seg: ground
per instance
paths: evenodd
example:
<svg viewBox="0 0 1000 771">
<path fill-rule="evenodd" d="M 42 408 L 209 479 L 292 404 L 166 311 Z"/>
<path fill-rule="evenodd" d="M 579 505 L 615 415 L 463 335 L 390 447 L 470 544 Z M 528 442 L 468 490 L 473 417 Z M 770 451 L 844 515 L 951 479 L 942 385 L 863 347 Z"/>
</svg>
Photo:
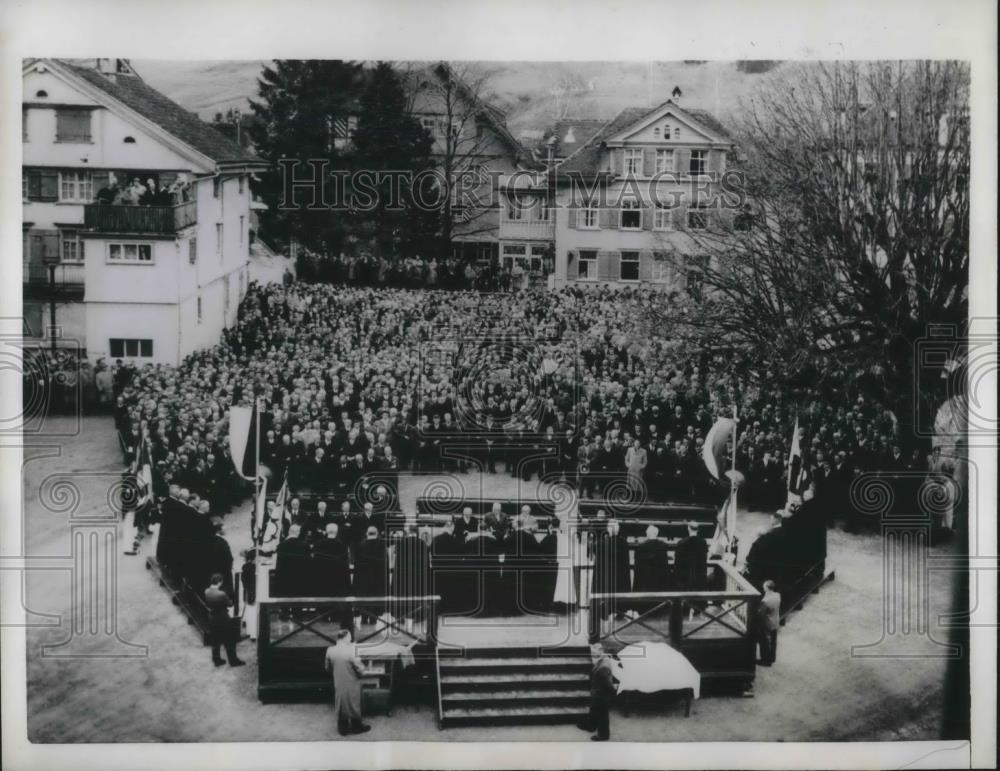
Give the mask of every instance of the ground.
<svg viewBox="0 0 1000 771">
<path fill-rule="evenodd" d="M 69 636 L 70 574 L 66 569 L 32 570 L 26 580 L 26 605 L 36 623 L 54 623 L 56 613 L 62 624 L 28 628 L 28 737 L 35 742 L 330 740 L 337 738 L 330 704 L 262 704 L 256 699 L 256 657 L 250 641 L 240 643 L 241 655 L 250 665 L 242 668 L 214 667 L 195 632 L 144 567 L 144 558 L 122 555 L 132 538 L 124 532 L 113 554 L 117 562 L 117 628 L 120 641 L 146 647 L 146 651 L 108 642 L 106 623 L 70 659 L 42 656 L 41 646 L 58 644 Z M 851 646 L 875 642 L 882 637 L 883 537 L 830 531 L 828 565 L 836 569 L 836 578 L 791 616 L 779 636 L 778 661 L 775 667 L 758 669 L 754 698 L 715 696 L 696 701 L 689 719 L 676 707 L 660 713 L 612 714 L 612 739 L 639 741 L 869 741 L 938 739 L 946 662 L 935 643 L 916 634 L 918 656 L 904 658 L 851 656 Z M 58 441 L 59 448 L 26 449 L 24 473 L 25 555 L 51 557 L 49 567 L 67 567 L 58 557 L 70 554 L 70 517 L 107 513 L 108 491 L 122 470 L 111 418 L 85 417 L 76 432 L 72 419 L 49 420 L 45 432 L 76 433 Z M 428 707 L 399 707 L 391 717 L 371 717 L 372 731 L 361 740 L 506 741 L 578 741 L 585 736 L 574 726 L 437 729 L 435 709 Z M 474 494 L 525 494 L 509 476 L 461 476 L 459 482 L 439 477 L 407 478 L 401 490 L 404 509 L 412 510 L 414 497 L 432 484 L 462 484 Z M 953 574 L 933 570 L 928 576 L 926 599 L 933 637 L 947 639 L 934 621 L 950 607 Z M 235 552 L 249 539 L 246 510 L 227 516 L 227 533 Z M 763 513 L 740 514 L 741 541 L 748 546 L 767 519 Z M 931 554 L 947 554 L 947 546 L 934 546 Z M 102 659 L 109 649 L 120 655 Z"/>
</svg>

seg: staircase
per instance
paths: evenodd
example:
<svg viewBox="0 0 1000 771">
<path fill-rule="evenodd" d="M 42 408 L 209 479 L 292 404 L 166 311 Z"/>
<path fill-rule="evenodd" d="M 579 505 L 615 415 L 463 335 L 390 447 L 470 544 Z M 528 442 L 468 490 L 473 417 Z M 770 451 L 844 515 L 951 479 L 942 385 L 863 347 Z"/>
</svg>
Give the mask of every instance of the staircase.
<svg viewBox="0 0 1000 771">
<path fill-rule="evenodd" d="M 503 647 L 451 649 L 438 646 L 437 654 L 440 727 L 483 725 L 515 725 L 573 723 L 585 718 L 589 711 L 591 656 L 588 647 L 559 647 L 546 652 L 537 647 Z"/>
</svg>

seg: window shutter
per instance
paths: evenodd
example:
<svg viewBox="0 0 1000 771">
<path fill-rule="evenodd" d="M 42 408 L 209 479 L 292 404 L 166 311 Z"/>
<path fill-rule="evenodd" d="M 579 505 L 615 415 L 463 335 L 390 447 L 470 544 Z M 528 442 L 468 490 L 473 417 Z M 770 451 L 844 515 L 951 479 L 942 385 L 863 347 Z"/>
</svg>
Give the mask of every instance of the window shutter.
<svg viewBox="0 0 1000 771">
<path fill-rule="evenodd" d="M 577 229 L 579 225 L 578 221 L 581 215 L 581 209 L 577 208 L 573 208 L 568 211 L 568 227 L 571 229 Z"/>
<path fill-rule="evenodd" d="M 597 278 L 600 280 L 611 280 L 610 261 L 611 253 L 606 251 L 599 251 L 597 254 Z"/>
<path fill-rule="evenodd" d="M 647 281 L 651 280 L 652 276 L 652 265 L 653 253 L 648 250 L 642 250 L 640 253 L 639 276 L 640 280 Z"/>
<path fill-rule="evenodd" d="M 608 168 L 612 175 L 616 175 L 616 152 L 618 151 L 612 149 L 608 151 Z"/>
<path fill-rule="evenodd" d="M 38 199 L 42 200 L 58 200 L 58 172 L 54 171 L 39 171 L 40 183 Z"/>
<path fill-rule="evenodd" d="M 687 214 L 688 204 L 687 200 L 681 200 L 673 211 L 673 217 L 674 229 L 679 230 L 687 230 Z"/>
<path fill-rule="evenodd" d="M 653 226 L 654 212 L 653 208 L 646 206 L 641 211 L 641 221 L 642 229 L 647 230 L 651 230 Z"/>
<path fill-rule="evenodd" d="M 599 225 L 601 229 L 609 229 L 613 227 L 612 220 L 612 214 L 617 214 L 616 210 L 608 208 L 601 208 L 599 211 Z"/>
<path fill-rule="evenodd" d="M 60 259 L 60 236 L 59 231 L 45 231 L 43 238 L 43 253 L 45 258 L 52 259 Z"/>
<path fill-rule="evenodd" d="M 714 179 L 719 179 L 725 170 L 725 150 L 711 150 L 709 156 L 709 169 Z"/>
<path fill-rule="evenodd" d="M 680 151 L 681 169 L 681 173 L 686 175 L 690 173 L 691 149 L 685 149 Z"/>
<path fill-rule="evenodd" d="M 576 266 L 577 252 L 573 250 L 567 250 L 567 263 L 566 278 L 570 278 L 575 279 L 577 275 Z"/>
<path fill-rule="evenodd" d="M 608 264 L 609 280 L 620 280 L 621 271 L 620 266 L 620 252 L 608 252 Z"/>
<path fill-rule="evenodd" d="M 95 171 L 91 173 L 93 194 L 95 198 L 97 193 L 104 188 L 108 186 L 109 182 L 109 172 L 105 171 Z"/>
<path fill-rule="evenodd" d="M 643 151 L 643 166 L 644 176 L 651 177 L 655 174 L 656 150 L 652 148 L 645 148 Z"/>
<path fill-rule="evenodd" d="M 39 171 L 35 170 L 27 171 L 28 183 L 28 196 L 29 200 L 37 200 L 41 198 L 41 175 Z"/>
</svg>

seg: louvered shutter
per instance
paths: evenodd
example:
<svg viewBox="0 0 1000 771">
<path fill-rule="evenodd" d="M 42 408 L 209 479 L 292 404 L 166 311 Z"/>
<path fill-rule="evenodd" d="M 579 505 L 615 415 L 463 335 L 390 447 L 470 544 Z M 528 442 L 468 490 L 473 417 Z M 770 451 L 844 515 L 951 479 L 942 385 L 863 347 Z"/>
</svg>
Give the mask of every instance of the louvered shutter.
<svg viewBox="0 0 1000 771">
<path fill-rule="evenodd" d="M 581 209 L 576 207 L 568 209 L 568 220 L 567 224 L 569 229 L 576 229 L 580 226 L 578 222 L 580 215 Z"/>
<path fill-rule="evenodd" d="M 652 148 L 645 148 L 643 151 L 643 168 L 644 176 L 651 177 L 655 174 L 656 150 Z"/>
<path fill-rule="evenodd" d="M 54 171 L 43 170 L 39 172 L 40 181 L 39 186 L 39 200 L 53 201 L 58 200 L 59 195 L 58 184 L 59 186 L 58 172 Z"/>
<path fill-rule="evenodd" d="M 650 206 L 644 206 L 641 211 L 641 221 L 642 229 L 647 230 L 651 230 L 653 226 L 654 214 L 654 209 Z"/>
<path fill-rule="evenodd" d="M 28 182 L 28 200 L 37 200 L 41 198 L 41 173 L 37 170 L 31 170 L 27 172 Z"/>
<path fill-rule="evenodd" d="M 600 209 L 599 210 L 599 225 L 601 229 L 609 229 L 613 227 L 612 218 L 612 214 L 616 214 L 616 210 L 605 207 Z"/>
<path fill-rule="evenodd" d="M 611 253 L 606 251 L 599 251 L 597 254 L 597 278 L 604 281 L 611 280 L 610 265 L 610 261 Z"/>
<path fill-rule="evenodd" d="M 653 253 L 648 250 L 642 250 L 640 253 L 639 278 L 643 281 L 649 281 L 652 277 L 652 265 Z"/>
<path fill-rule="evenodd" d="M 608 151 L 608 168 L 612 175 L 616 175 L 617 171 L 616 164 L 616 150 L 612 149 Z"/>
<path fill-rule="evenodd" d="M 619 252 L 608 252 L 608 267 L 609 279 L 615 281 L 620 280 L 620 264 L 621 260 Z"/>
<path fill-rule="evenodd" d="M 43 254 L 45 259 L 58 260 L 61 258 L 60 251 L 60 233 L 57 231 L 46 231 L 43 236 Z"/>
</svg>

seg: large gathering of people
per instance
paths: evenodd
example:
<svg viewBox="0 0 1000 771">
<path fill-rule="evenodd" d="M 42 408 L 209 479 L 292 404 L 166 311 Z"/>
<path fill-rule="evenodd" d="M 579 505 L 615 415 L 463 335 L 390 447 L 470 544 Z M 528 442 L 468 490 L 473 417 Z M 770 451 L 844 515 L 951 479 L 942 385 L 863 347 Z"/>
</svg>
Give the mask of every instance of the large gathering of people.
<svg viewBox="0 0 1000 771">
<path fill-rule="evenodd" d="M 635 322 L 659 296 L 642 289 L 618 291 L 603 288 L 525 291 L 511 295 L 294 283 L 250 286 L 237 319 L 218 346 L 189 355 L 179 366 L 127 364 L 115 369 L 116 424 L 127 448 L 148 441 L 158 490 L 177 484 L 212 498 L 213 511 L 224 512 L 249 492 L 249 484 L 236 473 L 228 451 L 228 407 L 262 402 L 261 461 L 278 481 L 287 477 L 291 489 L 345 496 L 356 493 L 359 480 L 376 472 L 384 479 L 407 470 L 462 473 L 473 469 L 570 482 L 586 497 L 600 497 L 615 485 L 652 500 L 697 500 L 711 485 L 701 456 L 705 437 L 716 416 L 730 414 L 735 399 L 740 415 L 737 465 L 747 477 L 744 504 L 769 511 L 783 504 L 788 483 L 788 449 L 796 414 L 778 393 L 761 393 L 726 355 L 686 355 L 664 341 L 635 334 Z M 858 396 L 853 402 L 796 405 L 808 430 L 803 439 L 803 479 L 813 479 L 827 501 L 846 501 L 851 480 L 863 471 L 929 470 L 930 460 L 918 450 L 903 454 L 891 412 Z"/>
</svg>

